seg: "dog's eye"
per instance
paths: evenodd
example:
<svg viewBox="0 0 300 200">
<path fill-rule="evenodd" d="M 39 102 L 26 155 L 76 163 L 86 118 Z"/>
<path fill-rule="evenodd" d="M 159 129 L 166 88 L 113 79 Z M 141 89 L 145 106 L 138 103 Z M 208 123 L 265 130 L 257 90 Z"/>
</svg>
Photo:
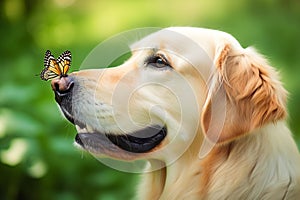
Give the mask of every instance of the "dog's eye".
<svg viewBox="0 0 300 200">
<path fill-rule="evenodd" d="M 170 65 L 166 58 L 162 55 L 157 55 L 150 57 L 147 62 L 147 64 L 157 68 L 161 68 L 170 67 Z"/>
</svg>

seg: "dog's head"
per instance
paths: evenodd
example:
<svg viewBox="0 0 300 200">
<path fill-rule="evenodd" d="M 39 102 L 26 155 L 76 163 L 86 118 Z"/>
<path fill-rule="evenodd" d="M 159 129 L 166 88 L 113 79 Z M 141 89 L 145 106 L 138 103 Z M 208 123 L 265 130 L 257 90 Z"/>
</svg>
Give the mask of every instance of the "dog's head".
<svg viewBox="0 0 300 200">
<path fill-rule="evenodd" d="M 205 29 L 180 27 L 165 29 L 152 34 L 132 45 L 132 56 L 123 64 L 114 68 L 77 71 L 64 78 L 52 80 L 52 87 L 55 92 L 56 100 L 67 119 L 76 125 L 78 132 L 76 136 L 76 143 L 83 148 L 94 154 L 105 155 L 118 159 L 131 160 L 142 158 L 153 158 L 166 161 L 179 156 L 189 148 L 200 148 L 204 136 L 217 145 L 226 143 L 246 135 L 256 128 L 268 123 L 282 119 L 285 115 L 285 91 L 278 80 L 276 72 L 267 63 L 262 57 L 251 48 L 243 49 L 233 37 L 223 32 Z"/>
</svg>

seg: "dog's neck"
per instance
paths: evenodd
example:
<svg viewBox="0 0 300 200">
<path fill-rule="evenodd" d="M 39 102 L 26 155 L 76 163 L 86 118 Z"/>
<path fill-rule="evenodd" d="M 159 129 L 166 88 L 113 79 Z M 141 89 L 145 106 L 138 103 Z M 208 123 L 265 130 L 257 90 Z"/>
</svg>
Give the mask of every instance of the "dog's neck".
<svg viewBox="0 0 300 200">
<path fill-rule="evenodd" d="M 150 173 L 144 174 L 143 180 L 138 191 L 141 192 L 138 199 L 145 199 L 146 196 L 148 200 L 161 199 L 194 199 L 191 197 L 199 197 L 200 189 L 193 186 L 199 185 L 201 180 L 201 168 L 194 168 L 191 166 L 200 166 L 200 159 L 193 159 L 195 163 L 191 163 L 191 159 L 187 159 L 183 155 L 179 160 L 169 166 L 163 168 Z M 190 188 L 184 187 L 183 189 L 182 185 L 189 186 Z"/>
<path fill-rule="evenodd" d="M 247 136 L 234 141 L 226 145 L 214 148 L 201 164 L 203 175 L 202 173 L 201 180 L 202 194 L 206 194 L 201 199 L 246 199 L 255 199 L 264 197 L 268 194 L 268 199 L 285 199 L 285 196 L 290 188 L 289 187 L 299 180 L 293 180 L 294 177 L 299 177 L 297 168 L 300 166 L 300 161 L 297 147 L 291 136 L 290 130 L 286 126 L 285 122 L 278 122 L 269 124 L 257 129 Z M 274 192 L 270 193 L 269 188 L 278 189 L 278 193 Z M 293 154 L 294 157 L 288 156 Z"/>
<path fill-rule="evenodd" d="M 200 166 L 201 161 L 198 156 L 202 139 L 202 134 L 197 134 L 193 142 L 187 151 L 175 162 L 165 167 L 160 169 L 143 175 L 143 179 L 142 184 L 139 185 L 139 190 L 138 199 L 145 199 L 146 196 L 148 200 L 159 199 L 178 199 L 180 196 L 180 199 L 194 199 L 191 197 L 199 197 L 200 189 L 193 186 L 200 184 L 201 171 L 201 167 L 193 167 L 196 166 Z M 161 164 L 160 161 L 154 160 L 149 162 L 154 166 Z M 182 185 L 189 186 L 189 190 L 187 187 L 183 188 Z"/>
<path fill-rule="evenodd" d="M 166 199 L 223 199 L 216 195 L 220 194 L 219 190 L 228 190 L 237 191 L 240 185 L 245 184 L 244 188 L 252 185 L 251 182 L 268 182 L 282 180 L 287 180 L 288 185 L 289 177 L 287 170 L 292 168 L 287 166 L 290 162 L 284 159 L 289 157 L 283 154 L 289 152 L 297 151 L 297 148 L 292 139 L 289 140 L 287 145 L 282 143 L 280 134 L 290 134 L 284 123 L 272 124 L 257 130 L 250 136 L 245 137 L 228 144 L 215 146 L 209 154 L 204 159 L 200 159 L 198 154 L 201 145 L 198 141 L 204 138 L 196 138 L 189 149 L 174 163 L 162 169 L 146 174 L 143 181 L 144 185 L 140 185 L 140 199 Z M 259 152 L 265 152 L 265 155 L 252 155 L 258 147 L 266 149 Z M 277 140 L 276 144 L 270 144 L 266 143 L 271 136 L 273 140 Z M 247 191 L 240 191 L 239 194 L 248 193 L 245 195 L 258 195 Z M 238 180 L 232 180 L 232 175 L 238 173 Z M 275 172 L 265 171 L 269 169 L 278 169 Z M 278 180 L 270 178 L 277 174 Z M 278 135 L 274 135 L 276 130 L 281 129 L 281 131 L 276 131 Z M 290 147 L 290 151 L 282 150 Z M 256 188 L 252 191 L 261 191 Z M 219 180 L 227 181 L 220 183 Z M 265 174 L 263 177 L 258 174 Z M 221 175 L 223 179 L 218 179 Z M 264 179 L 269 176 L 268 180 Z M 275 165 L 279 168 L 274 168 Z M 254 183 L 253 187 L 256 187 Z"/>
</svg>

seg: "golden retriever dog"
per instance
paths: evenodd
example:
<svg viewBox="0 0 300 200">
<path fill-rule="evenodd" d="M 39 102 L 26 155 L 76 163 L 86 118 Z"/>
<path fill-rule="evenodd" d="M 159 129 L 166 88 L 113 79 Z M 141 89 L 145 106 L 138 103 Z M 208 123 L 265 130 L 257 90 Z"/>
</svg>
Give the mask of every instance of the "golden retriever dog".
<svg viewBox="0 0 300 200">
<path fill-rule="evenodd" d="M 103 69 L 80 70 L 67 76 L 52 80 L 51 84 L 57 101 L 65 117 L 75 125 L 78 131 L 74 142 L 81 148 L 98 157 L 105 157 L 132 162 L 139 160 L 148 160 L 137 194 L 137 199 L 207 199 L 211 200 L 226 199 L 260 200 L 265 199 L 300 199 L 300 159 L 299 152 L 285 121 L 287 116 L 286 103 L 287 93 L 283 87 L 274 68 L 270 66 L 264 57 L 251 48 L 243 48 L 236 39 L 229 34 L 215 30 L 187 27 L 172 27 L 157 31 L 132 44 L 131 48 L 132 56 L 120 66 Z"/>
</svg>

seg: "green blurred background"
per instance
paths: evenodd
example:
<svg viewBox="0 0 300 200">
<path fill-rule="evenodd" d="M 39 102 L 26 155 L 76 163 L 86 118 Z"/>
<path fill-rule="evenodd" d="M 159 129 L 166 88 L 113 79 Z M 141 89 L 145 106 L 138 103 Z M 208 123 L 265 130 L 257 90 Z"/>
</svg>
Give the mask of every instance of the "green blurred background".
<svg viewBox="0 0 300 200">
<path fill-rule="evenodd" d="M 278 68 L 281 72 L 283 81 L 290 94 L 288 107 L 290 112 L 289 124 L 294 133 L 299 147 L 300 141 L 300 83 L 299 79 L 300 71 L 300 0 L 205 0 L 167 0 L 163 1 L 157 0 L 147 1 L 135 0 L 129 1 L 119 0 L 115 1 L 81 0 L 1 0 L 0 5 L 0 61 L 1 65 L 0 78 L 0 200 L 25 199 L 56 199 L 60 200 L 91 199 L 131 199 L 134 194 L 134 187 L 137 183 L 139 175 L 128 174 L 108 168 L 89 155 L 78 151 L 73 145 L 75 128 L 63 119 L 54 101 L 54 96 L 51 91 L 49 82 L 42 81 L 35 74 L 39 73 L 43 67 L 43 57 L 46 49 L 51 49 L 56 56 L 66 49 L 72 50 L 73 58 L 71 70 L 77 70 L 83 60 L 94 47 L 106 38 L 126 30 L 142 27 L 197 26 L 219 29 L 230 33 L 236 37 L 244 47 L 253 45 L 263 54 L 267 55 L 272 65 Z"/>
</svg>

